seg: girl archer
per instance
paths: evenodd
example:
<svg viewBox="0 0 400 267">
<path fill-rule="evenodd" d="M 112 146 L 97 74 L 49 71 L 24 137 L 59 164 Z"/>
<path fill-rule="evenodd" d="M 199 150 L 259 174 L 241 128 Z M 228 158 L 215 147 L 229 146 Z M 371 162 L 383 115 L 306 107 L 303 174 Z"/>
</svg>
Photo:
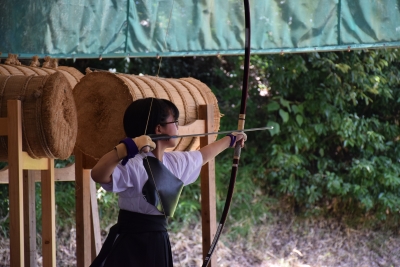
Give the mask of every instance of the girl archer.
<svg viewBox="0 0 400 267">
<path fill-rule="evenodd" d="M 103 156 L 91 171 L 91 176 L 94 181 L 100 184 L 105 190 L 119 194 L 119 206 L 120 210 L 117 224 L 112 227 L 106 240 L 99 254 L 94 261 L 91 266 L 132 266 L 155 267 L 169 267 L 173 266 L 171 247 L 167 230 L 167 217 L 172 216 L 175 209 L 183 186 L 190 184 L 196 181 L 200 173 L 201 167 L 228 147 L 233 147 L 238 143 L 243 147 L 247 137 L 244 133 L 231 133 L 219 140 L 196 151 L 180 152 L 181 151 L 165 152 L 165 149 L 176 146 L 176 139 L 159 140 L 154 143 L 148 135 L 155 134 L 177 135 L 179 111 L 173 103 L 164 99 L 146 98 L 132 102 L 125 111 L 123 122 L 124 129 L 127 137 L 118 144 L 114 149 Z"/>
</svg>

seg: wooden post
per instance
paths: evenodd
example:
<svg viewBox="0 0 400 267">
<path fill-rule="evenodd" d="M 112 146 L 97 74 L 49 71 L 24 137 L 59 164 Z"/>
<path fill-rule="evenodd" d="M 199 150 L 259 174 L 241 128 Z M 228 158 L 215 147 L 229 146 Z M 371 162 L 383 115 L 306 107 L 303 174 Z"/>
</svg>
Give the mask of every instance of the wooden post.
<svg viewBox="0 0 400 267">
<path fill-rule="evenodd" d="M 76 190 L 76 240 L 77 244 L 76 248 L 77 262 L 77 267 L 86 267 L 90 265 L 92 256 L 91 251 L 91 230 L 90 223 L 91 225 L 90 210 L 90 170 L 83 168 L 83 154 L 79 149 L 75 148 L 74 152 L 75 158 L 75 168 Z"/>
<path fill-rule="evenodd" d="M 10 266 L 24 266 L 24 232 L 23 199 L 23 179 L 22 144 L 22 127 L 21 102 L 18 100 L 7 100 L 7 107 L 8 147 L 9 177 L 9 202 L 10 224 Z"/>
<path fill-rule="evenodd" d="M 24 225 L 25 247 L 25 267 L 34 267 L 37 265 L 36 260 L 36 254 L 37 250 L 36 245 L 36 209 L 35 186 L 35 181 L 33 171 L 25 170 L 23 172 L 23 186 L 24 196 L 23 200 L 24 204 Z"/>
<path fill-rule="evenodd" d="M 54 159 L 47 159 L 47 170 L 41 170 L 41 180 L 42 202 L 42 245 L 43 263 L 43 267 L 56 267 L 56 242 L 55 237 L 56 233 L 55 226 L 55 194 L 54 171 Z"/>
<path fill-rule="evenodd" d="M 91 206 L 91 229 L 92 239 L 91 237 L 92 243 L 91 242 L 92 250 L 92 261 L 93 261 L 100 251 L 102 245 L 101 241 L 100 228 L 100 224 L 98 211 L 97 194 L 96 186 L 95 182 L 91 179 L 90 180 L 90 194 L 91 202 L 90 200 Z"/>
<path fill-rule="evenodd" d="M 203 248 L 203 259 L 205 258 L 211 246 L 211 244 L 216 232 L 216 197 L 215 174 L 215 160 L 213 159 L 202 167 L 201 172 L 201 204 L 202 226 Z M 214 131 L 214 109 L 212 105 L 201 105 L 199 108 L 199 119 L 205 120 L 205 132 L 210 132 Z M 213 142 L 213 136 L 209 135 L 200 138 L 200 148 Z M 216 257 L 215 254 L 211 258 L 209 266 L 216 267 Z"/>
</svg>

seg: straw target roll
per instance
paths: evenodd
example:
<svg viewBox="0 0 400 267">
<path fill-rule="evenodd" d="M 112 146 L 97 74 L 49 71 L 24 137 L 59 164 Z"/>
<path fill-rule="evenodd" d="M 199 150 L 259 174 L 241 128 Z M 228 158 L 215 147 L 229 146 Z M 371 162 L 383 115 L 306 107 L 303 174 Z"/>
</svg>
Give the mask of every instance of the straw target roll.
<svg viewBox="0 0 400 267">
<path fill-rule="evenodd" d="M 123 128 L 123 117 L 125 110 L 129 104 L 138 99 L 149 97 L 163 98 L 169 100 L 175 104 L 180 112 L 179 125 L 187 125 L 199 119 L 198 109 L 199 105 L 209 104 L 214 106 L 214 131 L 219 131 L 220 115 L 216 98 L 210 89 L 204 84 L 194 78 L 173 79 L 161 78 L 149 76 L 140 76 L 124 74 L 115 74 L 107 72 L 92 72 L 85 75 L 75 87 L 73 93 L 77 108 L 78 124 L 78 133 L 76 145 L 83 153 L 92 157 L 98 159 L 113 148 L 125 135 Z M 199 137 L 180 139 L 174 150 L 194 150 L 199 148 Z"/>
<path fill-rule="evenodd" d="M 10 76 L 11 75 L 22 75 L 26 76 L 35 75 L 33 76 L 42 75 L 49 75 L 54 73 L 58 71 L 65 76 L 73 90 L 74 87 L 84 75 L 79 71 L 73 67 L 59 66 L 56 68 L 44 68 L 29 66 L 20 65 L 16 65 L 0 64 L 0 75 Z"/>
<path fill-rule="evenodd" d="M 33 158 L 50 158 L 67 159 L 71 154 L 75 144 L 77 133 L 77 123 L 76 110 L 71 87 L 64 75 L 58 72 L 44 76 L 23 76 L 19 75 L 9 76 L 4 76 L 0 75 L 0 117 L 7 117 L 7 100 L 18 99 L 22 101 L 22 120 L 23 150 L 27 152 Z M 0 137 L 0 160 L 7 160 L 8 150 L 8 146 L 7 137 Z"/>
</svg>

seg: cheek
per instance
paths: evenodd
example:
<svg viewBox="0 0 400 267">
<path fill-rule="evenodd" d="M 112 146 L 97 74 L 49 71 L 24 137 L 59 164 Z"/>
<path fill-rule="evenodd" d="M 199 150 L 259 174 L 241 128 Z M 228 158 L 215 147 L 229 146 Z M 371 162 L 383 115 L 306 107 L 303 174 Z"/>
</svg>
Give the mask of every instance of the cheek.
<svg viewBox="0 0 400 267">
<path fill-rule="evenodd" d="M 174 139 L 170 139 L 171 145 L 176 146 L 178 142 L 178 139 L 176 138 L 172 138 Z"/>
<path fill-rule="evenodd" d="M 178 130 L 174 124 L 172 128 L 171 126 L 168 130 L 169 134 L 172 135 L 178 135 Z"/>
</svg>

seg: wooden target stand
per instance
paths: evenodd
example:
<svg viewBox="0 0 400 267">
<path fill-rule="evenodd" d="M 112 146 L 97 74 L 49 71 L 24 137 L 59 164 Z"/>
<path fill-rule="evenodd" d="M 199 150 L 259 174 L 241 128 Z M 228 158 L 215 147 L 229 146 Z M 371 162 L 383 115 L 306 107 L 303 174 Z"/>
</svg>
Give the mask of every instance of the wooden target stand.
<svg viewBox="0 0 400 267">
<path fill-rule="evenodd" d="M 30 254 L 30 249 L 32 244 L 36 245 L 35 190 L 35 185 L 28 170 L 41 170 L 42 194 L 42 244 L 43 266 L 55 266 L 55 203 L 54 180 L 54 160 L 45 158 L 41 159 L 32 159 L 26 152 L 22 151 L 22 119 L 21 102 L 18 100 L 8 100 L 7 105 L 8 118 L 0 118 L 0 135 L 4 136 L 8 136 L 8 159 L 9 201 L 10 229 L 10 266 L 36 266 L 36 262 L 31 262 L 29 257 L 24 256 Z"/>
<path fill-rule="evenodd" d="M 0 170 L 0 183 L 9 183 L 10 246 L 10 266 L 37 266 L 36 259 L 36 221 L 35 198 L 35 182 L 41 182 L 42 204 L 42 249 L 43 267 L 56 266 L 56 252 L 55 203 L 55 181 L 76 181 L 76 210 L 77 240 L 77 260 L 83 263 L 82 259 L 87 258 L 88 262 L 97 255 L 101 247 L 100 231 L 95 184 L 90 178 L 90 170 L 84 169 L 93 162 L 87 159 L 79 150 L 75 149 L 77 163 L 65 168 L 54 169 L 54 159 L 43 158 L 39 159 L 33 159 L 26 152 L 22 151 L 22 119 L 21 102 L 17 100 L 7 100 L 7 118 L 0 118 L 0 136 L 8 136 L 8 168 Z M 78 266 L 88 266 L 89 264 L 78 264 Z M 79 252 L 84 248 L 84 254 Z"/>
<path fill-rule="evenodd" d="M 22 151 L 22 127 L 21 102 L 17 100 L 8 100 L 8 118 L 0 118 L 0 135 L 8 137 L 8 170 L 0 170 L 0 183 L 9 183 L 10 242 L 10 266 L 36 266 L 36 223 L 35 200 L 35 182 L 41 181 L 42 199 L 42 245 L 43 267 L 56 266 L 55 191 L 54 181 L 75 181 L 76 185 L 76 243 L 77 267 L 84 267 L 89 266 L 100 250 L 101 246 L 100 227 L 96 194 L 97 190 L 94 182 L 90 177 L 90 171 L 97 162 L 86 156 L 78 149 L 74 149 L 75 159 L 75 164 L 59 169 L 54 169 L 54 160 L 45 158 L 41 159 L 33 159 L 26 152 Z M 201 203 L 203 250 L 203 259 L 207 254 L 216 231 L 216 210 L 215 163 L 214 159 L 203 166 L 201 172 Z M 214 130 L 214 107 L 210 105 L 199 105 L 199 120 L 187 125 L 178 127 L 180 134 L 193 134 L 199 131 L 210 132 Z M 200 148 L 213 142 L 213 135 L 200 137 Z M 216 257 L 213 255 L 209 266 L 216 266 Z"/>
</svg>

